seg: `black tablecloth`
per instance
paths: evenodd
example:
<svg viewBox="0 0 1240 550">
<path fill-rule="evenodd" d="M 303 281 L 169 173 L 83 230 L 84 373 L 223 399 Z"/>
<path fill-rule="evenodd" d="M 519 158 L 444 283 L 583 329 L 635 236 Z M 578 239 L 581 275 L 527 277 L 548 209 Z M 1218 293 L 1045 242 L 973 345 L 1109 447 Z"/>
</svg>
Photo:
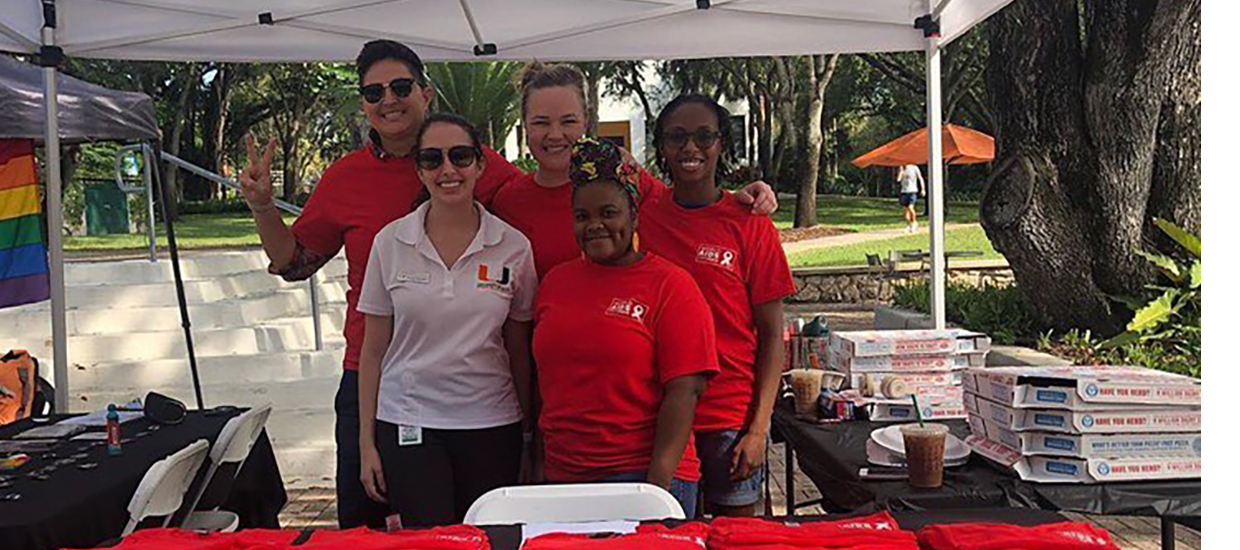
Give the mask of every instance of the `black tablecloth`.
<svg viewBox="0 0 1240 550">
<path fill-rule="evenodd" d="M 788 403 L 782 403 L 776 407 L 772 422 L 776 429 L 798 455 L 797 462 L 823 495 L 825 508 L 834 511 L 868 511 L 884 509 L 894 511 L 960 508 L 1023 507 L 1097 514 L 1175 517 L 1201 517 L 1201 486 L 1200 479 L 1096 484 L 1045 484 L 1025 482 L 974 454 L 965 466 L 945 470 L 943 488 L 930 490 L 912 488 L 904 481 L 882 481 L 860 480 L 858 470 L 867 465 L 865 443 L 873 429 L 889 424 L 858 421 L 833 424 L 820 424 L 797 419 Z M 955 435 L 963 439 L 968 433 L 966 421 L 944 421 Z"/>
<path fill-rule="evenodd" d="M 927 525 L 969 522 L 993 522 L 1024 526 L 1030 526 L 1065 521 L 1063 517 L 1053 512 L 1039 510 L 1009 509 L 966 509 L 902 512 L 891 512 L 893 516 L 903 529 L 915 531 Z M 521 526 L 507 525 L 505 526 L 487 526 L 482 528 L 487 534 L 492 550 L 518 550 L 521 542 Z M 845 515 L 829 515 L 825 516 L 797 516 L 794 520 L 799 523 L 841 519 Z M 679 525 L 684 521 L 664 521 L 665 525 Z M 777 521 L 786 521 L 791 518 L 776 517 L 770 519 Z"/>
<path fill-rule="evenodd" d="M 213 443 L 226 422 L 241 411 L 235 409 L 225 414 L 190 413 L 180 424 L 148 430 L 152 425 L 147 419 L 135 420 L 122 425 L 123 447 L 121 456 L 108 456 L 105 445 L 65 440 L 51 451 L 54 456 L 38 455 L 17 471 L 0 473 L 11 486 L 0 488 L 0 498 L 7 494 L 21 494 L 19 500 L 0 500 L 0 550 L 25 550 L 92 547 L 103 541 L 119 536 L 128 519 L 127 505 L 147 469 L 156 462 L 202 437 Z M 264 432 L 242 468 L 223 508 L 239 513 L 242 527 L 278 528 L 278 515 L 287 500 L 270 442 Z M 88 456 L 75 459 L 75 463 L 59 466 L 44 480 L 32 479 L 30 473 L 58 460 L 66 460 L 83 451 Z M 34 425 L 27 420 L 0 428 L 0 439 L 7 439 Z M 93 469 L 79 469 L 77 463 L 96 463 Z"/>
</svg>

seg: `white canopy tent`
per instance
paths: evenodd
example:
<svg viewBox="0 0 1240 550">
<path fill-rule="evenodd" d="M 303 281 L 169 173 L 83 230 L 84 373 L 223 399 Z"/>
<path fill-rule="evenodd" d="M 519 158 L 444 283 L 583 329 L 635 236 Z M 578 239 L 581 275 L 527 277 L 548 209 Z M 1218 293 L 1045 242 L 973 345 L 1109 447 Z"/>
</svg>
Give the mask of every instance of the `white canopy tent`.
<svg viewBox="0 0 1240 550">
<path fill-rule="evenodd" d="M 264 62 L 352 60 L 366 41 L 384 37 L 406 43 L 427 61 L 657 59 L 909 51 L 926 53 L 927 125 L 930 130 L 931 264 L 932 314 L 937 327 L 943 327 L 945 282 L 939 49 L 1006 5 L 1010 0 L 6 0 L 0 15 L 0 50 L 44 55 L 46 98 L 57 97 L 54 65 L 60 54 L 79 57 L 144 60 Z M 48 231 L 50 242 L 55 377 L 58 407 L 67 402 L 67 361 L 65 344 L 63 250 L 59 231 Z M 47 102 L 49 227 L 59 228 L 62 222 L 56 101 Z"/>
</svg>

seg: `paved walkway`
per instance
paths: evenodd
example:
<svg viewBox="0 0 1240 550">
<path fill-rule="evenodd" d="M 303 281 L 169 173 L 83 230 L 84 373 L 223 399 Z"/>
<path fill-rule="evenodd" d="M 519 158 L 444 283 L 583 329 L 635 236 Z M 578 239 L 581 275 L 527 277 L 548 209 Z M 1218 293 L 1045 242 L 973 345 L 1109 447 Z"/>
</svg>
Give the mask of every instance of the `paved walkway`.
<svg viewBox="0 0 1240 550">
<path fill-rule="evenodd" d="M 929 232 L 928 226 L 920 223 L 919 230 L 913 233 L 907 233 L 904 228 L 876 230 L 823 237 L 787 243 L 783 244 L 784 253 L 789 255 L 810 250 L 850 245 L 860 243 L 904 237 L 912 234 L 928 236 Z M 980 227 L 980 224 L 960 224 L 950 223 L 945 225 L 945 230 L 964 229 L 976 227 Z M 929 245 L 927 240 L 927 250 Z"/>
</svg>

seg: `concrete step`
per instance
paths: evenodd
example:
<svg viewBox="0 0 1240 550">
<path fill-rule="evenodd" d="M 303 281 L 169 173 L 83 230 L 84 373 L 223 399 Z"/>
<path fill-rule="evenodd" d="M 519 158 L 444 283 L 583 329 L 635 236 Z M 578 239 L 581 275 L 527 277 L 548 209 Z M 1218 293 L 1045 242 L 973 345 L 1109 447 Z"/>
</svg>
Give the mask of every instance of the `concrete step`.
<svg viewBox="0 0 1240 550">
<path fill-rule="evenodd" d="M 173 280 L 172 263 L 165 257 L 155 262 L 144 260 L 130 260 L 107 262 L 70 262 L 66 264 L 66 286 L 89 285 L 119 285 L 169 282 Z M 269 263 L 264 253 L 260 250 L 250 251 L 226 251 L 197 253 L 179 258 L 183 280 L 205 280 L 252 272 L 266 274 Z M 347 271 L 347 263 L 342 255 L 327 263 L 318 274 L 321 279 L 343 278 Z"/>
<path fill-rule="evenodd" d="M 189 305 L 189 316 L 194 330 L 249 326 L 273 319 L 291 317 L 308 317 L 311 313 L 309 291 L 303 288 L 270 292 L 244 298 Z M 79 309 L 66 311 L 67 333 L 73 335 L 129 334 L 146 331 L 170 330 L 181 326 L 181 315 L 178 305 L 144 307 Z M 23 340 L 45 339 L 51 336 L 50 313 L 47 309 L 27 309 L 22 311 L 0 312 L 0 333 L 21 335 Z M 346 304 L 337 291 L 320 293 L 320 314 L 341 326 Z"/>
<path fill-rule="evenodd" d="M 270 386 L 300 383 L 307 380 L 339 377 L 344 352 L 343 347 L 335 347 L 322 351 L 304 351 L 209 357 L 198 358 L 199 379 L 204 386 L 218 386 L 225 395 L 233 395 L 229 387 Z M 192 387 L 187 358 L 176 358 L 150 361 L 109 361 L 75 365 L 70 374 L 70 388 L 85 394 L 122 393 L 158 388 L 170 391 L 183 391 Z"/>
</svg>

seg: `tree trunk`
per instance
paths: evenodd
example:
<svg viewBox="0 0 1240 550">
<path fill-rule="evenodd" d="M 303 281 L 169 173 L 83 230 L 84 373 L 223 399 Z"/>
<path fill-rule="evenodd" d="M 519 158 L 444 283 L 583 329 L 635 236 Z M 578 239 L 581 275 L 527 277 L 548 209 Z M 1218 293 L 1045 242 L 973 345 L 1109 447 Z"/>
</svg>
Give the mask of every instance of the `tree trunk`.
<svg viewBox="0 0 1240 550">
<path fill-rule="evenodd" d="M 179 157 L 181 152 L 182 132 L 187 118 L 186 113 L 190 99 L 197 83 L 197 79 L 201 76 L 196 65 L 186 68 L 181 78 L 176 110 L 172 117 L 170 128 L 164 137 L 165 149 L 170 155 Z M 180 187 L 179 182 L 179 168 L 171 163 L 165 163 L 162 183 L 168 187 L 172 200 L 167 209 L 170 217 L 175 221 L 179 218 Z"/>
<path fill-rule="evenodd" d="M 1136 253 L 1152 235 L 1151 215 L 1165 215 L 1184 226 L 1199 227 L 1200 141 L 1199 1 L 1099 0 L 1080 3 L 1017 0 L 990 20 L 989 96 L 1003 100 L 995 105 L 996 168 L 982 202 L 982 224 L 995 247 L 1007 257 L 1032 312 L 1044 325 L 1058 329 L 1087 328 L 1104 335 L 1120 331 L 1128 314 L 1106 296 L 1137 294 L 1152 277 L 1152 271 Z"/>
<path fill-rule="evenodd" d="M 832 77 L 839 57 L 837 53 L 829 58 L 825 56 L 807 56 L 810 81 L 807 90 L 809 95 L 808 116 L 805 122 L 807 168 L 799 187 L 793 227 L 812 227 L 817 225 L 817 187 L 821 162 L 821 153 L 823 142 L 822 117 L 824 106 L 826 88 Z"/>
</svg>

